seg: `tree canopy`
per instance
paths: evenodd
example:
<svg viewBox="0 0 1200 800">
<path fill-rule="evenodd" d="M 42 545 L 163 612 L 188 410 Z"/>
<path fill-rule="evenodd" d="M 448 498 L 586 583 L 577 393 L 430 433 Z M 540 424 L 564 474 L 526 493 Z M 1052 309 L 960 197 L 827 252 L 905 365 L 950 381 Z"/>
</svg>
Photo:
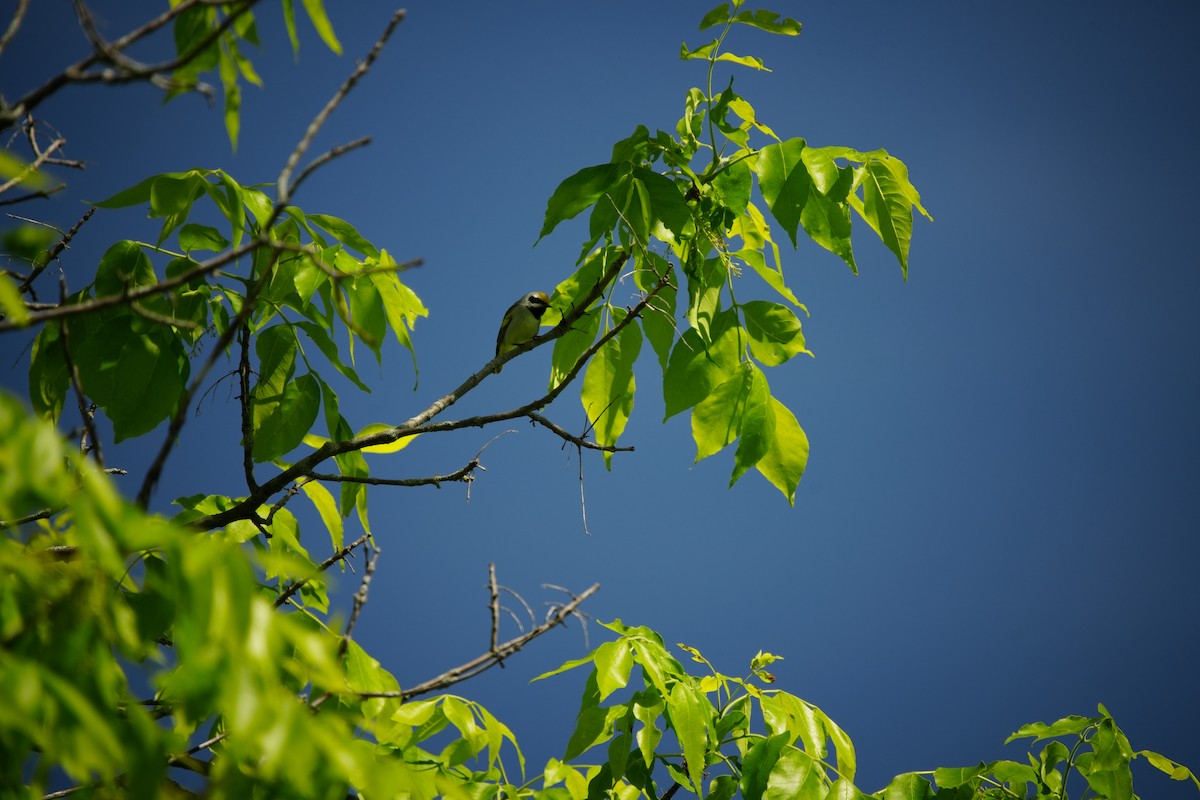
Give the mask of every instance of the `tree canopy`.
<svg viewBox="0 0 1200 800">
<path fill-rule="evenodd" d="M 799 417 L 771 392 L 768 371 L 809 353 L 801 325 L 806 310 L 789 287 L 780 245 L 807 237 L 857 272 L 851 230 L 855 219 L 875 234 L 907 278 L 914 215 L 929 217 L 902 161 L 886 151 L 815 145 L 772 129 L 718 67 L 765 71 L 763 59 L 741 53 L 760 36 L 795 37 L 799 21 L 734 0 L 702 16 L 700 43 L 680 50 L 703 74 L 702 87 L 683 91 L 683 114 L 671 131 L 634 123 L 607 160 L 564 177 L 547 201 L 539 241 L 577 217 L 588 222 L 576 263 L 553 290 L 541 335 L 488 361 L 408 418 L 355 425 L 341 412 L 340 386 L 369 392 L 358 358 L 381 358 L 390 339 L 419 362 L 415 323 L 431 312 L 405 280 L 423 261 L 371 241 L 333 209 L 306 212 L 296 204 L 305 180 L 368 142 L 360 138 L 312 155 L 315 136 L 376 61 L 405 16 L 396 12 L 271 177 L 195 167 L 129 179 L 63 232 L 29 221 L 5 230 L 6 267 L 0 277 L 0 337 L 36 330 L 28 355 L 29 399 L 0 394 L 0 683 L 0 782 L 21 797 L 77 791 L 130 796 L 410 797 L 667 798 L 681 791 L 712 798 L 858 798 L 851 738 L 823 710 L 774 686 L 774 654 L 759 651 L 739 675 L 724 674 L 693 646 L 670 647 L 656 631 L 616 620 L 602 625 L 614 637 L 542 678 L 584 667 L 589 674 L 564 756 L 528 765 L 514 732 L 476 701 L 444 691 L 498 663 L 579 611 L 596 587 L 576 593 L 515 639 L 499 639 L 500 587 L 490 578 L 492 642 L 476 659 L 407 687 L 353 637 L 386 543 L 373 535 L 367 489 L 472 481 L 480 465 L 478 453 L 453 473 L 398 479 L 374 474 L 365 454 L 399 454 L 415 438 L 527 419 L 578 451 L 598 452 L 611 470 L 634 406 L 638 375 L 660 371 L 666 418 L 688 412 L 696 462 L 733 447 L 731 486 L 753 469 L 793 504 L 810 450 Z M 0 162 L 1 194 L 19 202 L 51 195 L 62 141 L 36 115 L 41 102 L 71 84 L 149 83 L 171 96 L 220 91 L 229 143 L 238 144 L 243 85 L 259 83 L 247 46 L 259 44 L 255 2 L 180 1 L 118 39 L 105 39 L 82 1 L 74 9 L 94 52 L 0 103 L 0 129 L 20 134 Z M 1078 786 L 1100 798 L 1133 798 L 1132 765 L 1138 758 L 1181 781 L 1200 783 L 1186 767 L 1153 751 L 1135 750 L 1102 705 L 1096 715 L 1023 726 L 1010 739 L 1045 743 L 1024 762 L 1001 760 L 897 776 L 883 798 L 1065 797 Z M 241 494 L 186 494 L 171 517 L 156 511 L 156 492 L 199 396 L 223 375 L 235 383 L 240 451 Z M 84 287 L 51 280 L 78 230 L 123 207 L 143 209 L 161 225 L 153 243 L 114 235 Z M 497 367 L 545 344 L 552 344 L 549 382 L 516 407 L 452 419 L 449 408 L 493 378 Z M 114 485 L 97 416 L 111 426 L 113 444 L 146 436 L 158 442 L 153 460 L 128 493 Z M 294 49 L 298 11 L 334 53 L 342 48 L 319 0 L 281 12 Z M 357 552 L 364 560 L 348 609 L 331 602 L 327 576 Z M 564 392 L 578 393 L 588 424 L 576 435 L 550 416 Z M 129 54 L 154 37 L 170 37 L 171 57 L 148 63 Z M 614 289 L 624 277 L 637 285 L 638 301 L 623 306 Z M 21 32 L 22 2 L 0 45 Z"/>
</svg>

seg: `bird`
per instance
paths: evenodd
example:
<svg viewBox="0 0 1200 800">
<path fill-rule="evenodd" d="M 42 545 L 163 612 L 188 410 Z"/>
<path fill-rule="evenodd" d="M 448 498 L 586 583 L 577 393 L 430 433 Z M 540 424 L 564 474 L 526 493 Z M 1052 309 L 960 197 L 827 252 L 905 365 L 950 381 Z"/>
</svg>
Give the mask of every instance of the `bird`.
<svg viewBox="0 0 1200 800">
<path fill-rule="evenodd" d="M 510 306 L 504 316 L 497 335 L 496 356 L 509 351 L 534 338 L 539 331 L 541 318 L 550 306 L 550 300 L 544 292 L 536 291 L 525 295 Z M 495 372 L 500 373 L 501 367 L 497 366 Z"/>
</svg>

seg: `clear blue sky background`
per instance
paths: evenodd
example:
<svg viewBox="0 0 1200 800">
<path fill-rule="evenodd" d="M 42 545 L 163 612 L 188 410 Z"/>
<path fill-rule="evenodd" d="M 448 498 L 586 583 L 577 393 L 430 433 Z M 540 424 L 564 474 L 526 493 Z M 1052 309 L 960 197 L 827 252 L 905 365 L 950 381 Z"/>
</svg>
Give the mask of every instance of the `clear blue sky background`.
<svg viewBox="0 0 1200 800">
<path fill-rule="evenodd" d="M 408 685 L 475 656 L 487 645 L 486 564 L 542 613 L 546 581 L 579 590 L 600 581 L 590 614 L 656 627 L 668 641 L 695 645 L 727 673 L 740 673 L 758 648 L 782 654 L 777 685 L 823 707 L 858 743 L 861 788 L 873 792 L 896 773 L 1017 755 L 1000 744 L 1020 724 L 1109 707 L 1134 743 L 1200 767 L 1198 486 L 1200 482 L 1200 343 L 1195 326 L 1200 277 L 1194 243 L 1198 5 L 1190 3 L 778 3 L 766 5 L 805 23 L 798 40 L 739 30 L 729 48 L 763 56 L 774 73 L 737 72 L 736 87 L 777 132 L 821 144 L 886 149 L 904 159 L 936 223 L 917 220 L 907 285 L 892 256 L 867 234 L 856 240 L 860 277 L 814 245 L 784 252 L 790 284 L 812 312 L 804 328 L 814 355 L 770 372 L 773 391 L 797 412 L 813 450 L 794 510 L 755 473 L 728 492 L 729 454 L 695 465 L 686 417 L 663 423 L 659 379 L 647 361 L 625 443 L 637 446 L 605 473 L 598 458 L 584 458 L 590 537 L 582 530 L 576 457 L 552 436 L 522 424 L 487 450 L 468 504 L 462 486 L 371 492 L 372 521 L 384 551 L 358 638 Z M 325 168 L 301 189 L 299 206 L 344 217 L 398 257 L 426 259 L 407 279 L 433 312 L 416 330 L 421 373 L 416 392 L 408 356 L 393 347 L 381 367 L 359 362 L 373 395 L 342 395 L 352 426 L 405 420 L 487 361 L 503 309 L 522 292 L 551 288 L 571 271 L 582 229 L 569 224 L 532 250 L 553 187 L 579 168 L 608 160 L 611 144 L 640 124 L 671 129 L 703 65 L 676 59 L 710 2 L 454 3 L 417 1 L 376 67 L 330 122 L 313 152 L 370 133 L 374 144 Z M 163 107 L 147 87 L 68 89 L 39 112 L 69 138 L 68 155 L 90 162 L 68 194 L 12 210 L 69 228 L 84 206 L 154 172 L 223 166 L 243 182 L 272 181 L 304 127 L 383 28 L 392 7 L 374 0 L 329 9 L 348 56 L 329 56 L 305 25 L 299 62 L 292 60 L 274 3 L 259 9 L 265 91 L 246 91 L 241 147 L 231 156 L 219 113 L 192 96 Z M 579 627 L 546 639 L 460 691 L 484 703 L 515 730 L 536 765 L 561 752 L 572 727 L 583 673 L 529 686 L 528 679 L 584 651 Z M 188 424 L 158 500 L 198 491 L 238 493 L 236 402 L 224 383 Z M 69 3 L 42 1 L 0 67 L 9 98 L 86 50 L 81 34 L 44 27 L 67 17 Z M 399 455 L 373 461 L 376 474 L 399 478 L 453 471 L 503 428 L 421 440 Z M 447 414 L 451 417 L 514 407 L 544 387 L 548 350 L 524 356 Z M 99 213 L 63 261 L 72 287 L 83 286 L 101 251 L 117 238 L 153 236 L 135 214 Z M 159 4 L 95 3 L 114 38 Z M 1142 770 L 1137 780 L 1143 798 L 1195 797 L 1195 791 Z M 23 340 L 4 338 L 3 384 L 24 386 Z M 108 458 L 139 472 L 162 433 Z M 549 415 L 572 430 L 584 424 L 576 393 L 567 393 Z M 748 277 L 744 295 L 766 294 Z"/>
</svg>

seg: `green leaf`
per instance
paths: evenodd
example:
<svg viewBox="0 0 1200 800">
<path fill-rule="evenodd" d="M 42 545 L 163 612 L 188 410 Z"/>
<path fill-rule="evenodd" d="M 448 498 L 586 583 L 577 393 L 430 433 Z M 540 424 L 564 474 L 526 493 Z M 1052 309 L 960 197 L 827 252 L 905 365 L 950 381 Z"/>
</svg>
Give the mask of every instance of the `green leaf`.
<svg viewBox="0 0 1200 800">
<path fill-rule="evenodd" d="M 628 168 L 628 164 L 618 164 L 610 163 L 585 168 L 564 180 L 555 190 L 548 202 L 543 226 L 539 235 L 539 241 L 551 232 L 561 222 L 572 218 L 596 202 L 618 182 Z"/>
<path fill-rule="evenodd" d="M 414 373 L 418 374 L 415 346 L 412 341 L 409 331 L 413 329 L 418 318 L 428 315 L 428 310 L 414 292 L 399 280 L 395 272 L 373 272 L 368 276 L 378 293 L 388 325 L 393 332 L 398 342 L 408 350 L 412 356 Z"/>
<path fill-rule="evenodd" d="M 7 320 L 19 326 L 27 322 L 29 313 L 15 283 L 5 273 L 0 273 L 0 308 Z"/>
<path fill-rule="evenodd" d="M 115 441 L 119 442 L 148 432 L 173 413 L 185 388 L 190 366 L 181 342 L 170 330 L 156 325 L 144 331 L 141 320 L 125 314 L 119 314 L 95 326 L 92 332 L 78 322 L 73 323 L 72 352 L 84 391 L 102 408 L 113 423 Z"/>
<path fill-rule="evenodd" d="M 726 52 L 716 57 L 715 61 L 721 61 L 735 63 L 761 71 L 770 72 L 769 68 L 766 68 L 762 59 L 752 56 L 741 56 Z"/>
<path fill-rule="evenodd" d="M 329 233 L 339 241 L 368 257 L 379 260 L 380 252 L 373 244 L 360 234 L 356 228 L 344 220 L 329 215 L 319 214 L 307 214 L 307 219 Z"/>
<path fill-rule="evenodd" d="M 294 54 L 298 54 L 299 48 L 299 42 L 295 22 L 294 4 L 293 0 L 283 0 L 282 7 L 285 25 Z"/>
<path fill-rule="evenodd" d="M 692 238 L 695 234 L 695 226 L 692 220 L 691 213 L 678 184 L 670 179 L 644 167 L 635 167 L 633 177 L 645 187 L 650 207 L 649 219 L 654 223 L 660 224 L 678 238 Z"/>
<path fill-rule="evenodd" d="M 767 785 L 763 797 L 769 800 L 825 800 L 825 788 L 821 773 L 813 767 L 813 763 L 806 755 L 791 747 L 784 747 L 769 774 Z"/>
<path fill-rule="evenodd" d="M 779 13 L 763 9 L 758 9 L 753 11 L 743 11 L 737 14 L 732 18 L 733 22 L 750 26 L 772 33 L 790 36 L 800 35 L 802 24 L 792 18 L 782 17 Z"/>
<path fill-rule="evenodd" d="M 1135 752 L 1135 757 L 1144 757 L 1156 768 L 1174 780 L 1179 781 L 1191 780 L 1200 790 L 1200 779 L 1187 767 L 1157 752 L 1145 750 Z"/>
<path fill-rule="evenodd" d="M 723 205 L 733 214 L 739 215 L 744 212 L 749 202 L 753 185 L 751 169 L 747 158 L 729 164 L 713 177 L 712 184 L 719 194 Z"/>
<path fill-rule="evenodd" d="M 694 787 L 701 788 L 706 762 L 707 743 L 713 708 L 706 698 L 697 692 L 687 681 L 677 681 L 671 690 L 667 703 L 666 713 L 681 745 L 687 766 L 687 773 Z"/>
<path fill-rule="evenodd" d="M 921 204 L 919 195 L 908 179 L 907 167 L 899 160 L 879 150 L 877 154 L 868 154 L 872 159 L 856 170 L 856 183 L 862 187 L 864 196 L 860 199 L 854 192 L 847 196 L 847 201 L 873 229 L 884 243 L 898 257 L 905 281 L 908 273 L 908 257 L 912 231 L 912 208 L 916 207 L 927 218 L 932 219 Z"/>
<path fill-rule="evenodd" d="M 367 393 L 371 392 L 370 388 L 364 384 L 353 367 L 342 362 L 336 345 L 325 328 L 312 322 L 303 321 L 297 323 L 297 327 L 304 331 L 310 340 L 314 342 L 330 363 L 345 377 L 361 390 Z"/>
<path fill-rule="evenodd" d="M 114 244 L 102 255 L 96 272 L 95 287 L 97 296 L 104 297 L 123 294 L 133 288 L 156 285 L 157 279 L 150 261 L 137 243 L 130 241 L 121 241 Z"/>
<path fill-rule="evenodd" d="M 750 338 L 750 349 L 755 358 L 767 366 L 778 366 L 799 353 L 813 354 L 806 349 L 800 321 L 794 312 L 784 305 L 763 301 L 750 301 L 741 305 L 746 330 Z"/>
<path fill-rule="evenodd" d="M 151 176 L 144 179 L 137 184 L 127 189 L 121 191 L 101 201 L 94 203 L 97 207 L 114 209 L 149 203 L 152 185 L 161 177 L 181 177 L 186 173 L 163 173 L 165 174 Z"/>
<path fill-rule="evenodd" d="M 182 226 L 178 235 L 181 248 L 188 254 L 195 250 L 220 252 L 231 244 L 213 227 L 189 223 Z"/>
<path fill-rule="evenodd" d="M 662 736 L 662 731 L 658 725 L 658 720 L 665 710 L 666 705 L 661 695 L 652 687 L 636 694 L 632 700 L 634 718 L 643 725 L 636 736 L 639 749 L 646 767 L 651 767 L 654 761 L 656 748 Z"/>
<path fill-rule="evenodd" d="M 32 344 L 28 379 L 31 405 L 36 414 L 55 422 L 61 413 L 69 386 L 70 375 L 63 352 L 60 323 L 50 320 L 39 333 Z"/>
<path fill-rule="evenodd" d="M 743 759 L 743 766 L 740 782 L 740 787 L 744 800 L 760 800 L 767 789 L 770 774 L 782 750 L 787 744 L 787 733 L 759 739 L 749 748 Z"/>
<path fill-rule="evenodd" d="M 315 481 L 300 482 L 300 487 L 312 503 L 329 533 L 333 549 L 338 551 L 343 547 L 344 539 L 344 527 L 343 518 L 332 495 L 323 485 Z"/>
<path fill-rule="evenodd" d="M 726 3 L 722 3 L 705 14 L 701 21 L 698 29 L 703 30 L 717 25 L 721 25 L 729 21 L 731 17 L 731 7 Z"/>
<path fill-rule="evenodd" d="M 765 376 L 757 366 L 750 364 L 751 376 L 748 395 L 740 425 L 740 436 L 735 455 L 735 464 L 729 484 L 731 488 L 743 474 L 761 460 L 773 444 L 775 423 L 773 400 Z"/>
<path fill-rule="evenodd" d="M 1088 718 L 1074 715 L 1063 718 L 1049 725 L 1039 722 L 1024 725 L 1006 739 L 1005 745 L 1022 738 L 1033 737 L 1034 741 L 1066 735 L 1079 734 L 1089 728 L 1099 724 L 1102 718 Z"/>
<path fill-rule="evenodd" d="M 632 410 L 636 385 L 633 372 L 633 366 L 641 349 L 642 335 L 639 326 L 631 324 L 599 348 L 590 362 L 585 373 L 581 395 L 582 405 L 593 428 L 596 442 L 604 446 L 613 446 L 624 430 Z M 614 320 L 619 323 L 627 313 L 622 309 L 613 309 Z M 604 451 L 606 467 L 611 468 L 612 452 Z"/>
<path fill-rule="evenodd" d="M 677 332 L 675 319 L 677 290 L 673 285 L 668 284 L 660 289 L 641 314 L 642 329 L 655 352 L 661 368 L 665 370 Z M 647 293 L 657 287 L 662 276 L 670 276 L 672 267 L 665 259 L 654 253 L 647 253 L 645 264 L 635 271 L 635 280 L 639 289 Z"/>
<path fill-rule="evenodd" d="M 576 721 L 576 726 L 569 740 L 562 761 L 569 761 L 593 746 L 607 738 L 608 709 L 599 706 L 599 693 L 597 681 L 597 674 L 594 669 L 587 679 Z"/>
<path fill-rule="evenodd" d="M 338 55 L 342 55 L 342 48 L 334 33 L 332 26 L 326 14 L 322 0 L 302 0 L 305 9 L 313 25 L 321 39 L 331 51 Z"/>
<path fill-rule="evenodd" d="M 714 321 L 712 346 L 706 346 L 695 327 L 687 330 L 673 348 L 664 373 L 663 391 L 665 407 L 664 420 L 695 405 L 709 395 L 713 388 L 725 382 L 738 368 L 739 361 L 738 330 L 735 314 L 730 310 L 720 314 Z"/>
<path fill-rule="evenodd" d="M 808 236 L 821 246 L 838 256 L 846 263 L 854 274 L 858 274 L 851 241 L 850 204 L 832 201 L 818 192 L 814 185 L 810 191 L 810 197 L 801 212 L 801 223 Z"/>
<path fill-rule="evenodd" d="M 767 480 L 784 494 L 790 505 L 794 506 L 796 489 L 806 467 L 809 451 L 809 445 L 806 435 L 793 414 L 784 404 L 772 397 L 774 420 L 774 436 L 767 451 L 754 466 Z"/>
<path fill-rule="evenodd" d="M 773 216 L 784 228 L 795 247 L 797 243 L 797 234 L 803 209 L 809 198 L 812 180 L 801 156 L 806 144 L 803 139 L 793 138 L 780 143 L 769 145 L 761 149 L 755 163 L 755 168 L 759 178 L 760 189 Z"/>
<path fill-rule="evenodd" d="M 599 699 L 603 700 L 617 689 L 624 687 L 627 683 L 633 663 L 632 654 L 628 640 L 620 639 L 615 641 L 603 643 L 595 650 L 594 657 L 598 687 L 600 694 Z"/>
<path fill-rule="evenodd" d="M 577 320 L 564 335 L 555 340 L 552 353 L 549 389 L 553 390 L 565 379 L 583 354 L 594 342 L 598 333 L 601 317 L 601 308 L 594 308 Z"/>
<path fill-rule="evenodd" d="M 694 49 L 690 49 L 685 43 L 681 43 L 680 60 L 702 59 L 708 59 L 713 51 L 717 48 L 720 40 L 714 40 L 711 42 L 699 46 Z"/>
<path fill-rule="evenodd" d="M 205 173 L 198 170 L 192 170 L 179 176 L 169 175 L 160 175 L 151 185 L 149 201 L 151 217 L 160 217 L 164 219 L 158 242 L 163 242 L 177 228 L 188 219 L 193 202 L 206 191 L 204 177 Z"/>
<path fill-rule="evenodd" d="M 842 778 L 837 779 L 839 780 L 834 781 L 826 795 L 825 800 L 872 800 L 868 796 L 864 794 L 854 786 L 853 782 Z"/>
<path fill-rule="evenodd" d="M 905 773 L 895 777 L 877 796 L 881 796 L 882 800 L 933 800 L 935 793 L 932 786 L 927 779 L 916 773 Z"/>
<path fill-rule="evenodd" d="M 715 454 L 738 438 L 754 380 L 755 367 L 748 362 L 743 362 L 735 372 L 694 407 L 691 417 L 692 436 L 697 446 L 696 462 Z"/>
<path fill-rule="evenodd" d="M 261 408 L 265 413 L 256 415 L 252 456 L 256 462 L 269 461 L 283 456 L 300 445 L 303 438 L 311 429 L 320 408 L 320 388 L 311 374 L 305 374 L 294 380 L 287 381 L 277 401 L 255 406 L 256 413 Z"/>
<path fill-rule="evenodd" d="M 982 762 L 974 767 L 957 768 L 939 767 L 934 772 L 934 781 L 939 788 L 953 788 L 974 783 L 979 777 L 986 774 L 990 768 L 986 763 Z"/>
</svg>

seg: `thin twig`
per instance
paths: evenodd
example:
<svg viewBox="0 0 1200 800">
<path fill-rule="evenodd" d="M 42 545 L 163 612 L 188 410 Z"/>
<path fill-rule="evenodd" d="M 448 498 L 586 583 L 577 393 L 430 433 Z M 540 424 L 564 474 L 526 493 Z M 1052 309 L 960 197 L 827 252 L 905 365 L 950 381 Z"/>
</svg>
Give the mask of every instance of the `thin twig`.
<svg viewBox="0 0 1200 800">
<path fill-rule="evenodd" d="M 287 160 L 277 179 L 277 188 L 276 213 L 290 202 L 291 197 L 299 181 L 292 183 L 292 175 L 313 140 L 327 119 L 370 68 L 397 26 L 406 16 L 405 10 L 399 9 L 393 15 L 387 26 L 366 57 L 348 77 L 322 110 L 311 121 L 305 133 Z M 310 169 L 302 173 L 300 177 L 307 177 Z M 325 160 L 318 159 L 323 164 Z"/>
<path fill-rule="evenodd" d="M 54 246 L 43 254 L 44 258 L 40 257 L 31 272 L 22 282 L 18 288 L 19 292 L 23 293 L 30 288 L 32 283 L 50 263 L 57 259 L 62 252 L 84 224 L 91 218 L 97 208 L 94 206 L 89 208 L 70 230 L 66 232 Z"/>
<path fill-rule="evenodd" d="M 490 593 L 490 600 L 489 605 L 491 620 L 490 649 L 491 653 L 496 653 L 497 649 L 499 625 L 499 594 L 496 581 L 495 562 L 489 562 L 489 579 L 488 586 Z"/>
<path fill-rule="evenodd" d="M 11 188 L 22 183 L 35 173 L 50 157 L 51 154 L 65 143 L 65 139 L 60 138 L 52 142 L 45 152 L 38 154 L 34 161 L 24 167 L 19 174 L 2 184 L 0 184 L 0 195 Z"/>
<path fill-rule="evenodd" d="M 250 366 L 249 348 L 250 334 L 248 323 L 244 323 L 239 330 L 240 346 L 240 355 L 238 368 L 239 384 L 239 401 L 241 413 L 241 423 L 244 473 L 248 489 L 252 492 L 258 488 L 254 477 L 252 451 L 253 445 L 253 427 L 250 411 L 250 390 L 249 386 Z"/>
<path fill-rule="evenodd" d="M 535 422 L 550 430 L 561 438 L 579 448 L 584 448 L 606 452 L 633 452 L 636 447 L 628 446 L 602 445 L 585 439 L 581 436 L 575 436 L 537 412 L 531 411 L 525 415 Z"/>
<path fill-rule="evenodd" d="M 369 540 L 371 534 L 364 534 L 353 542 L 341 548 L 316 567 L 318 572 L 323 572 L 329 569 L 333 564 L 346 558 L 357 548 Z M 283 605 L 298 591 L 311 580 L 308 576 L 290 583 L 280 594 L 273 603 L 276 608 Z"/>
<path fill-rule="evenodd" d="M 65 507 L 57 509 L 46 508 L 22 517 L 11 520 L 0 520 L 0 530 L 16 527 L 30 522 L 48 518 L 65 509 Z"/>
<path fill-rule="evenodd" d="M 230 344 L 234 335 L 246 322 L 254 310 L 257 298 L 273 274 L 274 265 L 278 257 L 278 251 L 274 251 L 263 267 L 262 275 L 246 294 L 242 309 L 219 338 L 210 355 L 186 391 L 170 421 L 167 433 L 162 446 L 147 472 L 137 496 L 137 502 L 143 508 L 148 508 L 150 497 L 159 480 L 166 461 L 177 442 L 180 431 L 185 421 L 193 399 L 217 360 Z"/>
<path fill-rule="evenodd" d="M 578 606 L 599 589 L 601 584 L 595 583 L 568 604 L 561 607 L 544 623 L 524 634 L 497 645 L 494 652 L 489 651 L 436 677 L 397 692 L 355 693 L 359 698 L 397 698 L 405 700 L 450 686 L 475 676 L 518 651 L 531 641 L 564 622 L 567 617 L 575 613 Z"/>
<path fill-rule="evenodd" d="M 334 147 L 309 163 L 299 174 L 292 183 L 291 190 L 293 194 L 310 174 L 327 162 L 353 150 L 369 145 L 373 138 L 369 136 L 365 136 L 348 143 Z"/>
<path fill-rule="evenodd" d="M 0 55 L 4 50 L 16 34 L 21 26 L 23 18 L 29 5 L 29 0 L 19 0 L 13 16 L 3 35 L 0 35 Z"/>
<path fill-rule="evenodd" d="M 328 442 L 262 485 L 259 490 L 225 511 L 195 520 L 192 525 L 203 530 L 210 530 L 240 519 L 245 519 L 268 498 L 302 476 L 310 474 L 317 465 L 334 456 L 376 445 L 390 444 L 400 438 L 428 431 L 455 430 L 468 427 L 481 427 L 489 423 L 522 417 L 551 403 L 572 381 L 595 352 L 636 318 L 641 309 L 668 284 L 665 278 L 624 318 L 582 355 L 574 367 L 555 388 L 539 399 L 511 411 L 443 423 L 430 423 L 434 418 L 493 374 L 497 364 L 565 334 L 603 292 L 604 288 L 615 276 L 629 257 L 623 252 L 614 261 L 595 284 L 554 329 L 491 360 L 450 393 L 433 402 L 425 410 L 394 428 L 337 442 Z"/>
<path fill-rule="evenodd" d="M 347 622 L 339 648 L 339 657 L 345 655 L 352 637 L 353 631 L 368 599 L 369 587 L 376 568 L 379 557 L 382 549 L 376 544 L 372 544 L 370 559 L 366 563 L 360 585 L 354 596 L 352 612 Z"/>
<path fill-rule="evenodd" d="M 104 463 L 101 443 L 94 426 L 93 414 L 89 410 L 82 387 L 79 371 L 71 355 L 68 322 L 64 321 L 60 327 L 60 341 L 62 352 L 85 430 L 84 440 L 81 444 L 81 449 L 86 456 L 88 449 L 85 441 L 90 438 L 91 442 L 91 449 L 94 450 L 96 463 L 103 469 Z M 67 295 L 67 289 L 65 276 L 60 276 L 60 297 L 64 303 Z"/>
<path fill-rule="evenodd" d="M 452 473 L 445 475 L 438 475 L 421 478 L 392 479 L 369 476 L 347 475 L 339 475 L 324 473 L 309 473 L 306 477 L 321 481 L 369 485 L 413 487 L 417 486 L 432 485 L 439 488 L 442 483 L 449 482 L 464 482 L 468 483 L 474 480 L 473 472 L 480 466 L 477 460 L 472 460 L 468 464 Z"/>
<path fill-rule="evenodd" d="M 0 199 L 0 206 L 6 206 L 15 205 L 35 199 L 44 199 L 67 188 L 67 183 L 61 183 L 49 189 L 39 190 L 15 197 L 10 198 Z"/>
<path fill-rule="evenodd" d="M 188 282 L 196 277 L 214 272 L 245 254 L 262 247 L 271 247 L 276 250 L 274 243 L 266 239 L 257 238 L 198 264 L 191 269 L 174 277 L 155 284 L 128 289 L 113 295 L 108 295 L 82 303 L 57 306 L 53 309 L 32 313 L 22 322 L 0 321 L 0 332 L 29 327 L 46 321 L 84 314 L 127 303 L 140 298 L 160 294 Z"/>
</svg>

